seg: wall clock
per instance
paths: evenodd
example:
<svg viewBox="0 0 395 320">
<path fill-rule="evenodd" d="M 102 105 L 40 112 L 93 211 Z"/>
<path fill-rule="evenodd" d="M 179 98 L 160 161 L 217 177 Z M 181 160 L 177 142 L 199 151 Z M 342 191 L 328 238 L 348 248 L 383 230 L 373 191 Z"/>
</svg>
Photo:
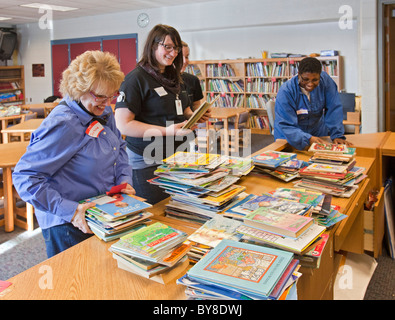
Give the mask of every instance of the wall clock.
<svg viewBox="0 0 395 320">
<path fill-rule="evenodd" d="M 140 13 L 137 18 L 137 22 L 138 26 L 142 28 L 146 27 L 149 23 L 149 17 L 147 13 Z"/>
</svg>

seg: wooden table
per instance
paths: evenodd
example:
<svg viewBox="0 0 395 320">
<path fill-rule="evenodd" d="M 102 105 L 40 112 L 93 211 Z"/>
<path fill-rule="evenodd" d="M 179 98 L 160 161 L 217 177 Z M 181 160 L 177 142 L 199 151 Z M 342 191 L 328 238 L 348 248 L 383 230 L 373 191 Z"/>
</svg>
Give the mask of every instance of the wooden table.
<svg viewBox="0 0 395 320">
<path fill-rule="evenodd" d="M 248 111 L 247 109 L 243 108 L 231 108 L 211 107 L 211 116 L 208 122 L 206 120 L 206 129 L 209 130 L 209 122 L 210 121 L 223 121 L 224 125 L 223 129 L 224 131 L 223 137 L 224 141 L 222 145 L 224 146 L 223 150 L 223 154 L 228 155 L 229 153 L 229 133 L 228 135 L 229 127 L 229 119 L 233 118 L 237 118 L 240 113 Z M 209 150 L 209 142 L 207 138 L 207 150 Z M 234 128 L 237 129 L 237 123 Z M 209 137 L 208 131 L 206 136 Z"/>
<path fill-rule="evenodd" d="M 5 144 L 9 142 L 9 134 L 14 133 L 19 133 L 21 136 L 21 141 L 23 141 L 23 137 L 25 133 L 31 133 L 37 129 L 41 124 L 44 119 L 31 119 L 15 125 L 1 130 L 1 131 L 3 138 L 3 143 Z"/>
<path fill-rule="evenodd" d="M 162 285 L 119 269 L 108 248 L 112 243 L 105 243 L 93 237 L 67 250 L 8 280 L 13 284 L 6 293 L 0 299 L 107 299 L 111 300 L 126 299 L 172 299 L 185 299 L 184 288 L 173 283 Z M 349 216 L 333 228 L 327 231 L 330 236 L 322 257 L 320 268 L 301 268 L 302 276 L 298 282 L 298 298 L 303 299 L 333 299 L 333 286 L 340 261 L 340 256 L 336 252 L 350 249 L 360 253 L 361 239 L 354 237 L 354 233 L 363 232 L 363 227 L 360 223 L 360 217 L 371 176 L 375 174 L 376 161 L 374 148 L 373 153 L 369 154 L 367 144 L 366 151 L 361 151 L 360 157 L 357 150 L 357 164 L 366 167 L 369 177 L 362 182 L 358 190 L 349 198 L 340 198 L 334 197 L 333 202 L 341 207 L 340 211 Z M 242 178 L 238 184 L 245 186 L 248 193 L 260 194 L 281 187 L 292 187 L 292 183 L 285 183 L 270 177 L 251 174 Z M 166 199 L 155 205 L 150 211 L 154 214 L 154 220 L 161 221 L 180 229 L 190 234 L 200 226 L 197 224 L 174 219 L 164 216 L 164 206 L 170 199 Z M 279 140 L 264 149 L 268 150 L 287 150 L 287 142 Z M 307 152 L 298 152 L 298 158 L 306 160 L 312 155 Z M 53 286 L 50 288 L 42 288 L 46 283 Z M 364 137 L 353 140 L 363 141 Z"/>
<path fill-rule="evenodd" d="M 16 123 L 18 120 L 22 122 L 22 118 L 23 120 L 26 114 L 18 114 L 20 115 L 6 116 L 0 117 L 0 130 L 5 129 L 7 128 L 10 123 Z"/>
<path fill-rule="evenodd" d="M 10 232 L 14 230 L 14 219 L 13 192 L 12 173 L 12 169 L 17 163 L 21 157 L 26 151 L 29 142 L 14 142 L 16 143 L 4 144 L 0 144 L 0 166 L 3 170 L 3 177 L 4 199 L 4 209 L 5 231 Z"/>
</svg>

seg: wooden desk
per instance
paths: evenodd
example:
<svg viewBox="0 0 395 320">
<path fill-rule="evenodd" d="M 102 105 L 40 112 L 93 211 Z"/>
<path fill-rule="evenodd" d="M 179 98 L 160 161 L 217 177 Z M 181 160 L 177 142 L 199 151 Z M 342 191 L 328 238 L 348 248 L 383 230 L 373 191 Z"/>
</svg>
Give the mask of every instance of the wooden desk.
<svg viewBox="0 0 395 320">
<path fill-rule="evenodd" d="M 0 130 L 5 129 L 7 128 L 10 123 L 14 124 L 18 122 L 17 121 L 23 122 L 24 118 L 26 114 L 19 114 L 21 115 L 7 116 L 0 117 Z"/>
<path fill-rule="evenodd" d="M 25 132 L 26 133 L 31 133 L 37 129 L 41 124 L 43 120 L 44 119 L 31 119 L 15 125 L 1 130 L 1 131 L 3 138 L 3 143 L 5 144 L 9 142 L 9 134 L 14 133 L 20 133 L 22 138 Z M 23 141 L 23 139 L 20 140 Z"/>
<path fill-rule="evenodd" d="M 395 157 L 395 132 L 387 132 L 385 136 L 385 140 L 381 148 L 382 154 L 384 156 L 390 156 Z"/>
<path fill-rule="evenodd" d="M 4 144 L 0 144 L 0 167 L 3 168 L 3 175 L 4 197 L 4 209 L 5 231 L 10 232 L 14 230 L 14 217 L 13 194 L 12 169 L 17 163 L 21 157 L 26 151 L 29 142 L 15 142 L 17 143 Z"/>
<path fill-rule="evenodd" d="M 236 118 L 238 114 L 248 111 L 248 109 L 242 108 L 228 108 L 212 107 L 211 110 L 211 116 L 208 122 L 207 120 L 206 123 L 206 129 L 208 130 L 209 128 L 209 121 L 222 121 L 224 122 L 224 127 L 223 129 L 225 132 L 222 136 L 224 140 L 223 146 L 224 146 L 223 154 L 228 156 L 229 152 L 229 136 L 227 133 L 229 129 L 229 119 L 234 118 Z M 207 141 L 207 150 L 209 150 L 209 141 Z M 235 129 L 237 129 L 237 125 L 236 123 Z M 209 136 L 207 132 L 207 137 Z"/>
</svg>

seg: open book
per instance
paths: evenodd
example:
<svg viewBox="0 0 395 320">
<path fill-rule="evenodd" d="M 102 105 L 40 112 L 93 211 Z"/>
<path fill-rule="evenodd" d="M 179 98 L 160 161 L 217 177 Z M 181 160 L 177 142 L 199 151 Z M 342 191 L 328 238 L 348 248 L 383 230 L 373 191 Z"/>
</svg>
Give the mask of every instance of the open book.
<svg viewBox="0 0 395 320">
<path fill-rule="evenodd" d="M 209 102 L 205 102 L 196 109 L 192 115 L 188 120 L 186 124 L 181 128 L 184 129 L 189 129 L 199 121 L 199 120 L 206 112 L 211 106 L 213 106 L 216 101 L 217 100 L 218 100 L 220 96 L 217 96 L 213 101 Z"/>
</svg>

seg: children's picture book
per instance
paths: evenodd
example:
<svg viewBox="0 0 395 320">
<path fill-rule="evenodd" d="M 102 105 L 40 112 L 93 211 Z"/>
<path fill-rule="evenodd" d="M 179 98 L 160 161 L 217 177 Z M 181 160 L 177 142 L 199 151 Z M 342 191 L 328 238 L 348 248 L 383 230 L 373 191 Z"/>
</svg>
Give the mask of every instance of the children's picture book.
<svg viewBox="0 0 395 320">
<path fill-rule="evenodd" d="M 267 298 L 292 260 L 294 254 L 282 250 L 249 244 L 226 239 L 221 241 L 216 247 L 211 250 L 187 272 L 188 276 L 193 279 L 221 285 L 227 287 L 234 288 L 242 292 L 251 293 L 262 298 Z"/>
<path fill-rule="evenodd" d="M 172 248 L 173 248 L 186 240 L 188 234 L 159 222 L 155 223 L 128 234 L 120 238 L 120 240 L 110 246 L 112 251 L 118 252 L 134 256 L 140 258 L 161 263 L 162 264 L 168 265 L 164 259 L 170 252 Z"/>
<path fill-rule="evenodd" d="M 284 212 L 292 214 L 304 214 L 311 207 L 310 205 L 282 198 L 278 198 L 268 194 L 264 194 L 260 196 L 256 196 L 248 201 L 242 205 L 242 208 L 254 211 L 261 207 L 264 207 L 276 211 L 280 212 Z"/>
<path fill-rule="evenodd" d="M 265 151 L 261 153 L 252 157 L 252 159 L 256 165 L 267 166 L 265 167 L 275 168 L 283 164 L 292 159 L 296 158 L 296 153 L 291 153 L 276 151 Z"/>
<path fill-rule="evenodd" d="M 216 216 L 209 220 L 189 236 L 188 240 L 203 244 L 211 247 L 215 247 L 220 242 L 224 239 L 232 239 L 238 241 L 241 235 L 235 231 L 241 224 L 241 222 L 233 219 L 227 218 L 217 214 Z"/>
<path fill-rule="evenodd" d="M 152 205 L 146 202 L 140 200 L 132 195 L 126 194 L 114 194 L 113 196 L 109 196 L 106 194 L 101 195 L 83 200 L 79 203 L 94 202 L 96 205 L 93 207 L 88 209 L 87 212 L 110 221 L 118 220 L 132 214 L 137 213 L 152 207 Z"/>
<path fill-rule="evenodd" d="M 348 147 L 344 144 L 323 143 L 313 143 L 310 147 L 308 151 L 315 152 L 320 151 L 318 152 L 338 153 L 347 153 L 348 151 Z"/>
<path fill-rule="evenodd" d="M 244 219 L 244 224 L 260 229 L 270 232 L 289 237 L 296 238 L 300 236 L 304 232 L 314 223 L 314 219 L 310 217 L 303 216 L 275 211 L 269 208 L 262 207 L 245 216 Z"/>
<path fill-rule="evenodd" d="M 313 206 L 317 206 L 322 202 L 324 198 L 324 194 L 320 192 L 317 192 L 300 189 L 292 188 L 287 188 L 279 187 L 271 194 L 275 197 L 282 198 L 290 200 L 297 201 L 301 203 L 309 204 Z"/>
</svg>

